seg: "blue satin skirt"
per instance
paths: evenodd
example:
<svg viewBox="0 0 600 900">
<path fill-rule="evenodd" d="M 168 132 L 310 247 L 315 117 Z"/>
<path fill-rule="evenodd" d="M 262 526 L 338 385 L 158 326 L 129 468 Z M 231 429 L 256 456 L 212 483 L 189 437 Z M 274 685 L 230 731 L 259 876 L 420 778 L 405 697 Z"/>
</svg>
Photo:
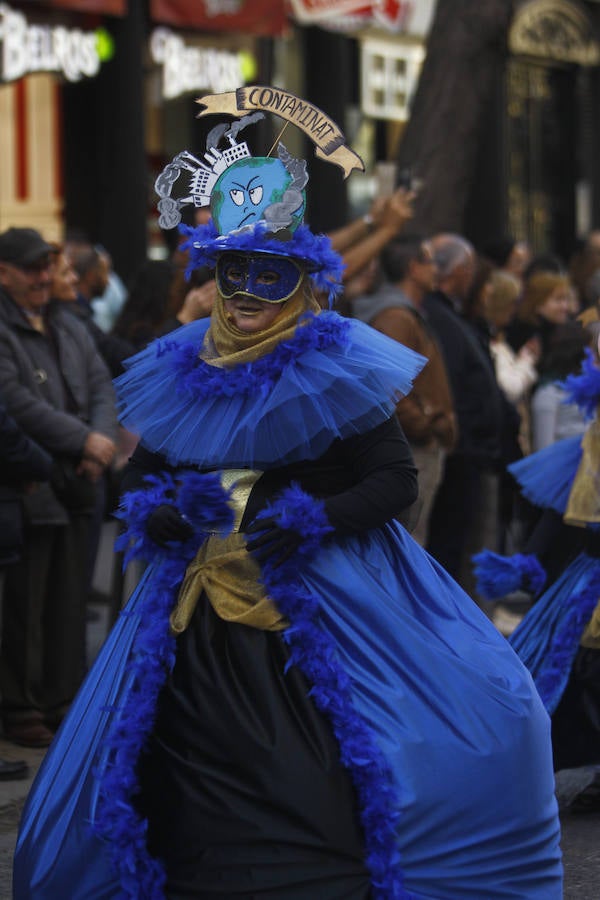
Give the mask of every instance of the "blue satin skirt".
<svg viewBox="0 0 600 900">
<path fill-rule="evenodd" d="M 565 690 L 584 629 L 588 623 L 600 597 L 600 559 L 582 552 L 570 564 L 561 575 L 539 598 L 509 638 L 510 644 L 531 673 L 541 698 L 549 714 L 553 714 Z"/>
<path fill-rule="evenodd" d="M 350 680 L 353 708 L 369 729 L 385 758 L 398 815 L 396 831 L 404 894 L 374 892 L 374 896 L 409 896 L 417 900 L 561 900 L 562 873 L 557 806 L 554 795 L 549 719 L 529 674 L 510 646 L 458 585 L 396 524 L 325 546 L 297 575 L 300 585 L 320 598 L 316 625 L 336 647 L 336 663 Z M 158 568 L 150 566 L 107 641 L 44 760 L 24 810 L 15 858 L 14 891 L 15 900 L 85 900 L 125 896 L 110 863 L 109 847 L 92 832 L 102 763 L 102 745 L 114 706 L 123 703 L 130 688 L 128 664 L 136 631 L 144 626 L 144 602 L 152 591 Z"/>
</svg>

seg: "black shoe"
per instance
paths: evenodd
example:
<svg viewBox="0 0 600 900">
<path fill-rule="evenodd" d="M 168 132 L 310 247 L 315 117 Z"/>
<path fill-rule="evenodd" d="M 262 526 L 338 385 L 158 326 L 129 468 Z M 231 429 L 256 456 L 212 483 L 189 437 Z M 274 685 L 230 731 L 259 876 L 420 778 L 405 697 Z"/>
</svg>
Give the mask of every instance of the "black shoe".
<svg viewBox="0 0 600 900">
<path fill-rule="evenodd" d="M 0 759 L 0 780 L 20 780 L 28 777 L 29 773 L 29 768 L 25 761 L 9 761 L 4 759 Z"/>
</svg>

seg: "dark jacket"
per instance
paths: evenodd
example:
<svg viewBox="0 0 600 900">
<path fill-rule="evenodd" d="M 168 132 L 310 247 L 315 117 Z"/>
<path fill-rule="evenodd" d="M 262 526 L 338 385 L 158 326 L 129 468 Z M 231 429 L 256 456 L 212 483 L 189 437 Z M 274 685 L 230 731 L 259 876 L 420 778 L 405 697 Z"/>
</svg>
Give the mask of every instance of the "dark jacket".
<svg viewBox="0 0 600 900">
<path fill-rule="evenodd" d="M 458 425 L 459 439 L 455 453 L 471 457 L 483 465 L 498 465 L 501 455 L 501 442 L 503 415 L 501 393 L 496 381 L 492 363 L 472 330 L 454 309 L 449 299 L 442 292 L 438 291 L 427 296 L 424 305 L 428 321 L 437 336 L 446 363 L 446 367 L 453 394 Z"/>
<path fill-rule="evenodd" d="M 32 327 L 18 307 L 5 292 L 0 291 L 0 388 L 8 411 L 25 433 L 43 447 L 71 477 L 81 458 L 87 436 L 93 429 L 114 440 L 117 430 L 114 393 L 109 373 L 85 327 L 59 305 L 52 306 L 47 312 L 47 334 L 42 335 Z M 56 490 L 46 484 L 26 498 L 25 504 L 32 524 L 59 524 L 67 521 L 64 503 L 59 502 Z"/>
<path fill-rule="evenodd" d="M 22 500 L 24 487 L 32 482 L 49 480 L 52 470 L 52 457 L 37 444 L 26 436 L 16 423 L 8 414 L 4 405 L 0 401 L 0 568 L 19 559 L 23 541 L 23 517 Z"/>
<path fill-rule="evenodd" d="M 423 314 L 396 285 L 385 284 L 372 296 L 374 308 L 378 311 L 368 322 L 372 327 L 424 356 L 429 361 L 415 378 L 412 391 L 397 404 L 396 412 L 404 433 L 411 445 L 424 446 L 440 445 L 447 451 L 451 451 L 457 442 L 457 431 L 453 400 L 444 361 L 437 338 Z"/>
</svg>

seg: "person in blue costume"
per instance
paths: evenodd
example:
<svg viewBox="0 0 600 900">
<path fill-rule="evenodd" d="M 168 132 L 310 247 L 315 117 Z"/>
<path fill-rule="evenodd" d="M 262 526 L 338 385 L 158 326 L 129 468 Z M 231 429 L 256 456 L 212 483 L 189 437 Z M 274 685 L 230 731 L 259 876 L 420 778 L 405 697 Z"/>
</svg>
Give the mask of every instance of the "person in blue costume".
<svg viewBox="0 0 600 900">
<path fill-rule="evenodd" d="M 151 344 L 129 362 L 117 385 L 122 422 L 141 436 L 127 472 L 121 507 L 128 553 L 149 560 L 144 575 L 118 620 L 43 763 L 24 810 L 15 856 L 15 900 L 134 898 L 264 898 L 283 900 L 560 900 L 562 871 L 548 719 L 527 671 L 503 638 L 454 581 L 411 538 L 397 517 L 416 497 L 416 472 L 394 410 L 426 360 L 363 324 L 319 307 L 313 292 L 336 294 L 342 264 L 327 240 L 293 219 L 302 203 L 301 165 L 280 148 L 279 161 L 294 176 L 256 221 L 221 235 L 218 220 L 188 231 L 192 266 L 215 260 L 218 297 L 210 320 L 197 321 Z M 246 202 L 247 179 L 232 187 L 231 203 Z"/>
<path fill-rule="evenodd" d="M 487 550 L 474 558 L 478 589 L 487 599 L 493 599 L 519 589 L 526 589 L 534 598 L 534 604 L 509 638 L 510 643 L 531 672 L 543 702 L 552 718 L 552 739 L 555 770 L 600 764 L 600 493 L 598 489 L 598 473 L 600 469 L 600 422 L 597 415 L 600 398 L 600 370 L 594 354 L 588 348 L 581 373 L 568 376 L 564 383 L 569 402 L 577 404 L 589 422 L 584 435 L 558 441 L 508 467 L 524 496 L 541 511 L 540 518 L 522 554 L 504 558 Z"/>
</svg>

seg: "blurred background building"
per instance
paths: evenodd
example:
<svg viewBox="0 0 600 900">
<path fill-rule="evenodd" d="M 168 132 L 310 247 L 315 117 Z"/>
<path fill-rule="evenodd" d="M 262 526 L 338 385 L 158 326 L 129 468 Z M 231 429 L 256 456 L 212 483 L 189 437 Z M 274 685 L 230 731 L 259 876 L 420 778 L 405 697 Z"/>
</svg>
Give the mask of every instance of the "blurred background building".
<svg viewBox="0 0 600 900">
<path fill-rule="evenodd" d="M 395 185 L 404 134 L 438 11 L 435 0 L 205 0 L 12 0 L 0 4 L 0 230 L 12 225 L 35 225 L 49 238 L 61 239 L 67 230 L 77 230 L 109 249 L 116 270 L 126 279 L 147 256 L 160 257 L 169 249 L 156 223 L 153 182 L 163 165 L 181 148 L 201 154 L 211 119 L 196 119 L 196 97 L 231 90 L 243 84 L 277 84 L 315 103 L 342 126 L 349 142 L 365 161 L 367 177 L 354 174 L 345 183 L 327 163 L 311 163 L 308 218 L 315 229 L 331 230 L 367 208 L 372 196 Z M 568 256 L 578 238 L 600 223 L 600 122 L 596 112 L 600 99 L 600 4 L 595 0 L 527 0 L 513 4 L 506 0 L 510 15 L 493 80 L 493 89 L 469 138 L 476 150 L 457 218 L 441 223 L 480 242 L 504 232 L 529 241 L 534 248 Z M 443 0 L 444 11 L 469 32 L 470 10 L 480 6 L 482 0 Z M 284 140 L 292 152 L 313 156 L 303 136 L 288 130 Z M 264 123 L 269 133 L 249 138 L 255 152 L 263 151 L 278 131 L 273 123 Z M 426 191 L 434 189 L 420 164 L 417 140 L 413 163 Z M 452 43 L 443 64 L 450 67 L 460 47 Z M 458 109 L 471 101 L 468 90 L 454 98 Z M 439 142 L 443 149 L 444 134 L 453 122 L 439 121 Z M 454 153 L 444 162 L 449 173 L 458 162 Z"/>
</svg>

